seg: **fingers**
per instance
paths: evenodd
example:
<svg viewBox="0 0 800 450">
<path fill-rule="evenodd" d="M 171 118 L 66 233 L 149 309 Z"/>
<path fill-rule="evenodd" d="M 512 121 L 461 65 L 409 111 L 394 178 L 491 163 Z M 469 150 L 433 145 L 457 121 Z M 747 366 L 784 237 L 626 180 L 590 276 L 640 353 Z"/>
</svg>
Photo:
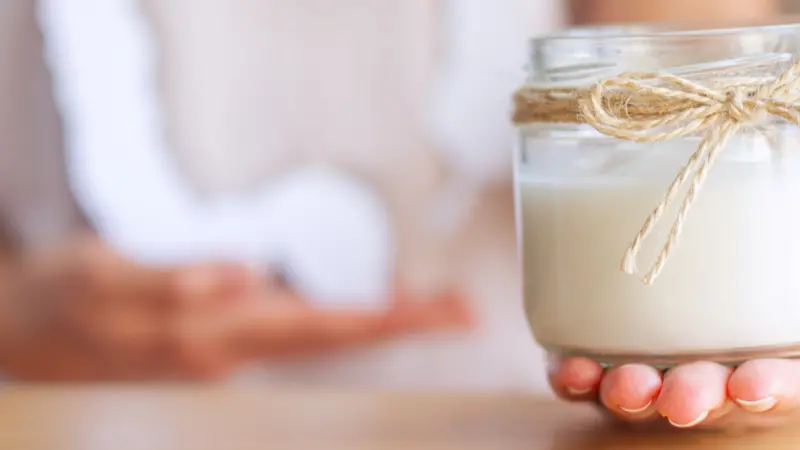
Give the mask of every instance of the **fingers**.
<svg viewBox="0 0 800 450">
<path fill-rule="evenodd" d="M 169 313 L 161 316 L 162 322 L 160 343 L 163 366 L 173 367 L 174 376 L 180 378 L 215 379 L 225 375 L 238 361 L 228 345 L 226 338 L 229 324 L 256 309 L 265 307 L 271 301 L 292 295 L 289 291 L 267 292 L 267 281 L 255 271 L 245 266 L 230 264 L 207 264 L 202 266 L 175 270 L 167 274 L 167 289 L 163 294 L 170 296 L 163 305 Z"/>
<path fill-rule="evenodd" d="M 285 286 L 268 280 L 250 268 L 234 264 L 210 264 L 181 268 L 150 268 L 125 259 L 97 241 L 65 254 L 64 264 L 54 268 L 56 273 L 64 267 L 79 267 L 78 271 L 68 272 L 70 284 L 77 288 L 69 303 L 75 312 L 64 320 L 81 339 L 79 347 L 105 366 L 104 372 L 111 375 L 149 372 L 158 375 L 165 372 L 190 375 L 215 374 L 231 367 L 245 357 L 249 359 L 292 353 L 309 353 L 371 344 L 407 333 L 465 328 L 472 324 L 472 315 L 462 300 L 454 296 L 426 302 L 402 300 L 388 311 L 319 311 L 307 305 Z"/>
<path fill-rule="evenodd" d="M 175 269 L 160 269 L 139 268 L 133 271 L 124 283 L 136 292 L 137 296 L 165 302 L 174 306 L 184 306 L 205 301 L 222 301 L 247 291 L 259 288 L 263 283 L 257 275 L 247 267 L 241 265 L 221 263 L 222 264 L 207 264 L 194 267 Z"/>
<path fill-rule="evenodd" d="M 714 412 L 726 406 L 727 394 L 727 383 L 731 373 L 731 369 L 715 363 L 705 362 L 699 362 L 681 366 L 667 372 L 664 378 L 662 390 L 657 401 L 658 411 L 674 426 L 680 428 L 688 428 L 696 426 L 703 422 Z"/>
<path fill-rule="evenodd" d="M 785 360 L 772 359 L 749 361 L 738 368 L 731 377 L 728 383 L 728 390 L 730 398 L 744 410 L 753 413 L 762 413 L 772 411 L 783 411 L 797 407 L 800 402 L 800 361 L 794 360 Z"/>
<path fill-rule="evenodd" d="M 633 421 L 643 421 L 656 416 L 655 402 L 662 388 L 662 377 L 660 372 L 654 368 L 646 365 L 630 364 L 609 369 L 603 379 L 600 386 L 600 398 L 603 404 L 609 411 L 626 420 Z"/>
<path fill-rule="evenodd" d="M 176 323 L 184 319 L 182 315 L 215 314 L 214 305 L 221 301 L 239 298 L 246 292 L 253 289 L 254 282 L 251 275 L 244 267 L 228 264 L 213 264 L 181 269 L 157 269 L 131 264 L 126 264 L 110 274 L 110 280 L 104 280 L 108 288 L 97 294 L 105 300 L 101 307 L 105 312 L 102 323 L 96 324 L 102 328 L 114 328 L 120 333 L 131 334 L 130 338 L 147 339 L 149 333 L 161 334 L 172 333 Z"/>
<path fill-rule="evenodd" d="M 550 377 L 557 394 L 569 400 L 592 400 L 598 397 L 604 407 L 620 419 L 631 422 L 643 422 L 662 415 L 674 426 L 680 428 L 693 427 L 725 413 L 727 404 L 727 383 L 731 370 L 720 365 L 711 363 L 696 363 L 678 367 L 669 371 L 663 379 L 660 371 L 650 366 L 634 364 L 618 366 L 604 371 L 596 362 L 582 358 L 571 358 L 562 362 Z"/>
<path fill-rule="evenodd" d="M 780 425 L 791 415 L 785 414 L 771 414 L 791 411 L 800 405 L 800 360 L 755 360 L 744 363 L 735 370 L 715 363 L 699 362 L 683 365 L 670 370 L 662 377 L 660 370 L 644 365 L 632 364 L 615 367 L 605 371 L 599 384 L 599 400 L 606 409 L 617 417 L 628 422 L 641 422 L 650 421 L 660 415 L 675 428 L 762 427 Z M 592 387 L 600 372 L 594 362 L 578 358 L 572 358 L 561 363 L 551 376 L 551 382 L 562 397 L 572 400 L 594 400 Z"/>
<path fill-rule="evenodd" d="M 389 310 L 385 317 L 384 332 L 388 336 L 410 332 L 461 330 L 475 326 L 476 320 L 471 309 L 463 298 L 453 293 L 449 293 L 435 300 L 413 300 L 407 297 L 397 302 L 395 307 Z"/>
<path fill-rule="evenodd" d="M 113 291 L 107 294 L 111 301 L 106 304 L 102 322 L 94 321 L 97 338 L 108 349 L 125 349 L 117 355 L 110 355 L 109 369 L 117 373 L 154 372 L 158 376 L 199 379 L 216 377 L 231 365 L 226 346 L 220 340 L 226 316 L 241 303 L 263 301 L 263 281 L 245 266 L 223 263 L 173 269 L 151 268 L 129 263 L 113 272 L 114 281 L 106 281 Z"/>
<path fill-rule="evenodd" d="M 160 339 L 161 347 L 157 366 L 161 367 L 166 377 L 181 379 L 189 378 L 194 379 L 215 379 L 225 375 L 226 371 L 231 370 L 236 361 L 220 337 L 224 335 L 224 315 L 194 314 L 177 316 L 167 329 L 167 334 Z"/>
<path fill-rule="evenodd" d="M 463 329 L 472 324 L 471 315 L 463 302 L 448 299 L 438 302 L 428 302 L 408 303 L 386 311 L 363 311 L 319 310 L 301 303 L 285 303 L 262 309 L 256 314 L 251 313 L 232 325 L 231 335 L 236 347 L 248 357 L 301 354 L 373 344 L 400 335 L 416 332 L 452 330 Z"/>
<path fill-rule="evenodd" d="M 563 398 L 572 401 L 596 399 L 597 391 L 604 373 L 603 369 L 597 362 L 584 358 L 569 358 L 564 360 L 553 359 L 549 362 L 550 382 L 556 393 Z"/>
</svg>

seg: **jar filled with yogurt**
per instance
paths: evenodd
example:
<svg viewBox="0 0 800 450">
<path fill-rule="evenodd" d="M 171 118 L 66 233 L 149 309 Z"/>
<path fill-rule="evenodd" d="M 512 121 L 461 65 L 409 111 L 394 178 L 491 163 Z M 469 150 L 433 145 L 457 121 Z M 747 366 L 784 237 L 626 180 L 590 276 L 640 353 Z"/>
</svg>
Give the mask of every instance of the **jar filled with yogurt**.
<svg viewBox="0 0 800 450">
<path fill-rule="evenodd" d="M 518 231 L 526 314 L 535 338 L 547 351 L 560 356 L 585 356 L 607 365 L 636 361 L 663 367 L 698 359 L 734 364 L 751 358 L 800 356 L 800 133 L 797 125 L 800 106 L 800 25 L 771 24 L 754 27 L 657 28 L 640 26 L 575 29 L 532 40 L 528 79 L 515 95 L 514 121 L 518 130 L 515 170 Z"/>
</svg>

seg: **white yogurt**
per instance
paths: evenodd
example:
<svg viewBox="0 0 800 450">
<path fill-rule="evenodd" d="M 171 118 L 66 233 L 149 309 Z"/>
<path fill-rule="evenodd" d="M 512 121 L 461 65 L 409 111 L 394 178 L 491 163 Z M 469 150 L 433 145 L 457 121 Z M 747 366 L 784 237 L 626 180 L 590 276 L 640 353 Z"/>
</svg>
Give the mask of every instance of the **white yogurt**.
<svg viewBox="0 0 800 450">
<path fill-rule="evenodd" d="M 661 199 L 677 167 L 652 158 L 647 170 L 624 169 L 625 176 L 613 175 L 546 177 L 528 174 L 523 167 L 517 174 L 519 228 L 527 315 L 537 341 L 551 351 L 574 351 L 578 353 L 665 357 L 699 353 L 718 354 L 761 347 L 788 347 L 800 343 L 800 168 L 794 161 L 782 163 L 777 158 L 738 158 L 732 148 L 730 155 L 713 169 L 687 219 L 681 241 L 653 286 L 643 286 L 639 277 L 622 273 L 619 261 L 648 214 Z M 639 271 L 646 272 L 660 251 L 682 198 L 682 194 L 644 244 L 639 256 Z M 670 160 L 682 159 L 685 151 L 679 151 Z M 689 142 L 671 144 L 686 149 Z"/>
</svg>

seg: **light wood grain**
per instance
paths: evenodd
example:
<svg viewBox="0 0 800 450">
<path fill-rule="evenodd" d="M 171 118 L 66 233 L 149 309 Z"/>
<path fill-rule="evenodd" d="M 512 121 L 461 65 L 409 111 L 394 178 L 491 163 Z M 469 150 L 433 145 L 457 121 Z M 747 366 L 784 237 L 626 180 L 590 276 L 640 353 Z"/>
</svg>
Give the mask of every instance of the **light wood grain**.
<svg viewBox="0 0 800 450">
<path fill-rule="evenodd" d="M 800 444 L 800 431 L 789 427 L 772 431 L 740 433 L 659 431 L 641 432 L 612 426 L 590 408 L 511 394 L 496 396 L 483 395 L 319 392 L 279 392 L 258 389 L 182 388 L 159 387 L 141 388 L 115 386 L 101 388 L 12 387 L 0 392 L 0 449 L 118 450 L 139 449 L 322 449 L 363 450 L 427 449 L 436 450 L 493 449 L 557 450 L 604 449 L 754 449 L 797 448 Z"/>
</svg>

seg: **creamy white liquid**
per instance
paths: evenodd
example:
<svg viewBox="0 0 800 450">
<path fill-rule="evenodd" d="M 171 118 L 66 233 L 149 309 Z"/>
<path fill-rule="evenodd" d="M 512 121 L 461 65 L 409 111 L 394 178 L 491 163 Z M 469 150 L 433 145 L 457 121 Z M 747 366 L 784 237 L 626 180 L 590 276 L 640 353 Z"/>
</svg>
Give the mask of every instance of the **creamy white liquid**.
<svg viewBox="0 0 800 450">
<path fill-rule="evenodd" d="M 631 355 L 664 355 L 700 352 L 720 352 L 764 346 L 780 346 L 800 343 L 800 172 L 796 163 L 780 165 L 768 157 L 763 160 L 726 160 L 714 168 L 687 219 L 682 238 L 654 286 L 644 286 L 639 279 L 655 260 L 682 200 L 682 194 L 641 249 L 638 276 L 627 275 L 620 270 L 621 257 L 648 214 L 661 199 L 677 167 L 673 164 L 660 164 L 655 157 L 648 171 L 627 170 L 627 177 L 607 176 L 548 178 L 527 176 L 523 169 L 517 175 L 526 312 L 537 341 L 551 350 L 570 348 L 596 353 L 615 353 Z"/>
</svg>

